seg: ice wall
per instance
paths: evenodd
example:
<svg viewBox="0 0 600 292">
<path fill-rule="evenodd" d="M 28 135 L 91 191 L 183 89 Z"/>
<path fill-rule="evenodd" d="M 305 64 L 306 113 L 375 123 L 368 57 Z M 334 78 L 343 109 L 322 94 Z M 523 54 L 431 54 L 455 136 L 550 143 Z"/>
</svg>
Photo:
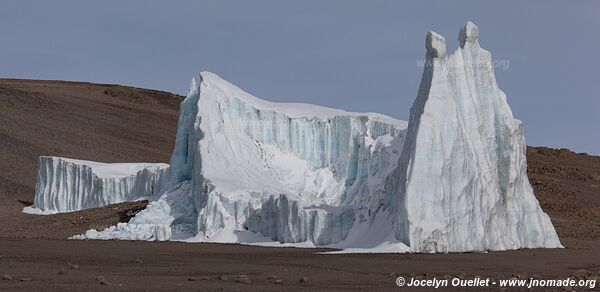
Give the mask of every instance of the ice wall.
<svg viewBox="0 0 600 292">
<path fill-rule="evenodd" d="M 128 224 L 122 224 L 103 231 L 91 231 L 75 238 L 157 239 L 154 230 L 161 226 L 170 226 L 175 234 L 194 234 L 194 241 L 242 242 L 241 234 L 251 232 L 269 240 L 284 243 L 308 243 L 314 245 L 325 245 L 343 241 L 356 223 L 364 221 L 369 212 L 390 207 L 390 200 L 383 182 L 388 173 L 394 171 L 401 151 L 406 123 L 378 114 L 361 114 L 302 104 L 277 104 L 258 99 L 212 73 L 204 72 L 196 79 L 192 80 L 186 99 L 181 103 L 176 143 L 171 162 L 171 179 L 168 188 L 182 184 L 189 186 L 187 195 L 169 190 L 155 204 L 151 204 Z M 136 220 L 140 216 L 153 220 Z"/>
<path fill-rule="evenodd" d="M 545 247 L 561 247 L 560 242 L 548 216 L 542 211 L 527 178 L 524 134 L 521 122 L 514 119 L 503 92 L 497 87 L 490 53 L 479 46 L 479 30 L 473 23 L 468 22 L 460 29 L 459 38 L 460 46 L 454 53 L 447 55 L 445 51 L 446 45 L 443 37 L 433 32 L 427 35 L 426 65 L 417 97 L 411 109 L 408 131 L 400 165 L 400 184 L 397 202 L 397 224 L 396 237 L 410 246 L 412 250 L 422 252 L 456 252 Z"/>
<path fill-rule="evenodd" d="M 67 212 L 97 207 L 120 202 L 137 200 L 141 198 L 152 198 L 159 194 L 168 181 L 168 164 L 138 163 L 118 163 L 110 164 L 64 158 L 60 157 L 42 156 L 38 160 L 38 169 L 36 189 L 33 205 L 28 210 L 33 213 L 36 209 L 44 213 Z"/>
<path fill-rule="evenodd" d="M 197 233 L 201 241 L 222 237 L 222 232 L 250 230 L 280 242 L 311 242 L 321 244 L 340 242 L 354 225 L 355 208 L 380 208 L 385 194 L 381 181 L 384 176 L 395 169 L 401 149 L 406 123 L 379 114 L 359 114 L 309 105 L 271 103 L 254 97 L 212 73 L 203 72 L 196 82 L 194 80 L 181 112 L 190 113 L 189 117 L 181 117 L 178 127 L 178 140 L 172 161 L 173 173 L 180 173 L 182 179 L 191 178 L 198 216 Z"/>
</svg>

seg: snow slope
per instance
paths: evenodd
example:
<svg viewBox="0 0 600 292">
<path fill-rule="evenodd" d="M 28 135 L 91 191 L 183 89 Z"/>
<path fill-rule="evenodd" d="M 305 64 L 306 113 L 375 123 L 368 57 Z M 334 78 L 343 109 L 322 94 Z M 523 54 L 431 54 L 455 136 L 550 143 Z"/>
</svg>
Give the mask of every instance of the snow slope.
<svg viewBox="0 0 600 292">
<path fill-rule="evenodd" d="M 130 221 L 101 231 L 92 230 L 73 238 L 166 240 L 173 239 L 197 242 L 233 242 L 274 246 L 322 246 L 342 248 L 352 252 L 459 252 L 541 247 L 561 247 L 549 217 L 543 212 L 534 196 L 526 175 L 525 145 L 521 123 L 513 117 L 504 94 L 497 87 L 489 53 L 478 46 L 478 28 L 468 21 L 461 29 L 459 36 L 460 48 L 453 54 L 446 54 L 445 38 L 431 31 L 426 38 L 427 60 L 418 94 L 412 109 L 409 123 L 372 113 L 353 113 L 311 105 L 274 103 L 258 99 L 212 73 L 204 72 L 191 83 L 188 95 L 181 105 L 176 142 L 168 175 L 161 176 L 161 192 L 149 206 Z"/>
</svg>

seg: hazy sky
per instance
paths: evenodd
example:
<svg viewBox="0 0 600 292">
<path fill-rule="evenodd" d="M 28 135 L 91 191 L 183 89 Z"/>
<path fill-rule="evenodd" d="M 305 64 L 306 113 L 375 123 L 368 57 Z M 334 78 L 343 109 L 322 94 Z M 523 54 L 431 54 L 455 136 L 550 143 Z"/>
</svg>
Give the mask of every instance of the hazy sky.
<svg viewBox="0 0 600 292">
<path fill-rule="evenodd" d="M 495 69 L 499 86 L 506 92 L 515 116 L 525 122 L 527 144 L 569 148 L 582 152 L 600 154 L 600 57 L 600 1 L 416 1 L 409 3 L 402 1 L 208 1 L 4 1 L 0 1 L 0 77 L 74 80 L 122 84 L 185 93 L 192 77 L 204 70 L 213 72 L 257 96 L 269 100 L 313 103 L 353 111 L 379 112 L 406 120 L 417 91 L 422 70 L 417 64 L 425 55 L 424 39 L 427 31 L 433 30 L 446 36 L 449 52 L 458 46 L 457 36 L 460 25 L 469 19 L 480 27 L 480 42 L 501 65 Z"/>
</svg>

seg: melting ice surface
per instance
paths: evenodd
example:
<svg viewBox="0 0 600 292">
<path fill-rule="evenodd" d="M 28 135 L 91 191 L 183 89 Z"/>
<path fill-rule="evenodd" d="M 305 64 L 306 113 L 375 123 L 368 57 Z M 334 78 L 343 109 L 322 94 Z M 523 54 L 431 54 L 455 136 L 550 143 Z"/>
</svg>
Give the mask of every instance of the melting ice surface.
<svg viewBox="0 0 600 292">
<path fill-rule="evenodd" d="M 90 196 L 104 198 L 114 196 L 123 201 L 147 196 L 152 202 L 128 223 L 121 223 L 102 231 L 94 230 L 72 237 L 79 239 L 183 240 L 193 242 L 232 242 L 272 246 L 335 247 L 348 252 L 459 252 L 561 246 L 548 216 L 541 210 L 526 176 L 525 145 L 521 123 L 513 117 L 503 92 L 497 87 L 489 53 L 479 46 L 477 27 L 468 21 L 459 31 L 460 48 L 448 55 L 444 38 L 432 31 L 426 36 L 427 63 L 408 123 L 374 113 L 353 113 L 311 105 L 273 103 L 256 98 L 212 73 L 204 72 L 191 83 L 188 95 L 181 105 L 176 142 L 169 167 L 131 167 L 138 170 L 126 180 L 140 180 L 134 189 L 120 177 L 106 177 L 101 191 L 87 192 L 79 186 L 90 180 L 72 169 L 85 168 L 86 163 L 69 162 L 73 165 L 67 168 L 53 159 L 41 159 L 34 207 L 40 210 L 66 211 L 104 205 L 112 201 L 108 199 L 86 199 Z M 103 165 L 104 173 L 123 166 Z M 125 190 L 112 193 L 113 189 Z"/>
</svg>

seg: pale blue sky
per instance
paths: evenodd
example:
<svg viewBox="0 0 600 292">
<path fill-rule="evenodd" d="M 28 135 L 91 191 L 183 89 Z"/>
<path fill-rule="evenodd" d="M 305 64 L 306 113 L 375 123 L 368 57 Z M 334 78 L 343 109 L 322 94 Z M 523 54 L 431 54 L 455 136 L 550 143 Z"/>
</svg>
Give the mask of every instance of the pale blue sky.
<svg viewBox="0 0 600 292">
<path fill-rule="evenodd" d="M 492 52 L 494 59 L 509 61 L 508 69 L 496 68 L 499 86 L 506 92 L 515 116 L 525 122 L 527 144 L 569 148 L 582 152 L 600 154 L 600 96 L 600 57 L 600 2 L 593 1 L 403 1 L 95 1 L 0 1 L 0 77 L 73 80 L 122 84 L 184 93 L 191 78 L 203 70 L 214 72 L 256 96 L 270 100 L 313 103 L 353 111 L 379 112 L 405 120 L 417 91 L 422 69 L 417 64 L 425 55 L 424 41 L 427 30 L 435 30 L 446 37 L 449 51 L 456 49 L 458 28 L 466 20 L 473 20 L 481 29 L 480 45 Z"/>
</svg>

